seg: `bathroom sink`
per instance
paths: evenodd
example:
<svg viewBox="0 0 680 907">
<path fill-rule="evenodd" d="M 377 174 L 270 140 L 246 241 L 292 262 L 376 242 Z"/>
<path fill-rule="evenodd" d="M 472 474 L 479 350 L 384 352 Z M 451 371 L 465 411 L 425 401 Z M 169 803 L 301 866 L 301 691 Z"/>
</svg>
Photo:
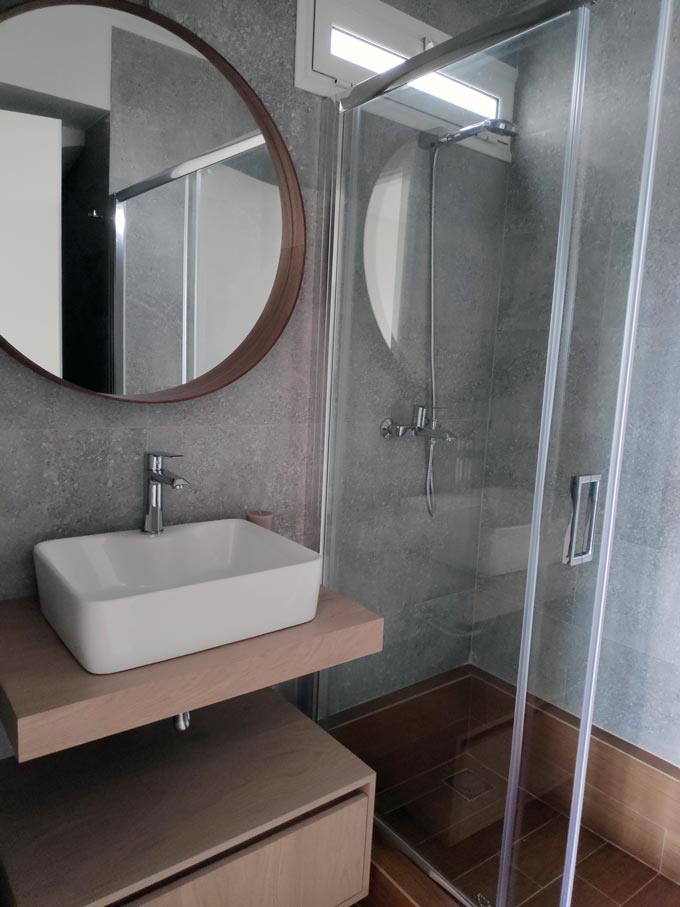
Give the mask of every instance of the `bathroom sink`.
<svg viewBox="0 0 680 907">
<path fill-rule="evenodd" d="M 41 608 L 46 619 L 83 667 L 96 675 L 120 671 L 249 638 L 309 621 L 315 617 L 321 577 L 321 555 L 268 530 L 239 518 L 167 527 L 158 537 L 133 530 L 41 542 L 33 549 Z"/>
</svg>

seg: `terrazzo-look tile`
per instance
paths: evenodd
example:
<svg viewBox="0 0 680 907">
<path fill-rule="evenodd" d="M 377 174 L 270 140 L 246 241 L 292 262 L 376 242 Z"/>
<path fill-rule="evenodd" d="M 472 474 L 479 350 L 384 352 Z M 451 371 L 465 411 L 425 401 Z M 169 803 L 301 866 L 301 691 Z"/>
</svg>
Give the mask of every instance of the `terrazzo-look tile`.
<svg viewBox="0 0 680 907">
<path fill-rule="evenodd" d="M 680 749 L 680 696 L 677 685 L 678 669 L 676 665 L 605 639 L 602 654 L 600 681 L 598 688 L 595 716 L 595 724 L 676 765 Z"/>
<path fill-rule="evenodd" d="M 644 111 L 639 111 L 625 124 L 614 112 L 630 86 L 631 95 L 642 99 L 648 87 L 653 27 L 636 2 L 603 5 L 600 17 L 594 16 L 591 38 L 598 50 L 592 57 L 584 115 L 584 141 L 590 150 L 588 167 L 582 178 L 584 197 L 572 359 L 562 412 L 559 461 L 554 468 L 551 496 L 555 503 L 570 474 L 601 472 L 608 461 L 630 262 L 630 253 L 641 161 L 639 142 L 645 131 Z M 663 436 L 662 426 L 674 425 L 659 389 L 668 378 L 672 359 L 673 330 L 666 339 L 646 345 L 643 327 L 637 347 L 646 351 L 638 361 L 627 434 L 640 441 L 636 451 L 627 439 L 624 475 L 631 478 L 620 494 L 615 555 L 610 578 L 605 635 L 613 643 L 618 641 L 662 658 L 673 622 L 655 591 L 664 586 L 663 572 L 651 566 L 660 560 L 648 549 L 624 546 L 623 539 L 640 543 L 647 529 L 652 538 L 663 524 L 665 483 L 650 465 L 650 453 L 668 449 L 672 439 Z M 597 722 L 612 732 L 627 737 L 645 748 L 651 743 L 651 726 L 643 744 L 639 725 L 644 696 L 638 689 L 649 681 L 648 667 L 637 661 L 634 668 L 624 650 L 608 646 L 612 656 L 600 669 Z M 562 704 L 576 714 L 580 714 L 586 649 L 589 643 L 594 587 L 592 564 L 582 569 L 571 593 L 566 583 L 550 605 L 554 615 L 574 624 L 568 644 L 575 658 L 569 664 Z M 667 755 L 676 744 L 674 735 L 662 742 L 670 723 L 659 721 L 658 711 L 676 713 L 673 692 L 661 707 L 647 706 L 656 716 L 657 736 Z M 641 61 L 634 77 L 626 74 L 612 42 L 616 39 Z M 635 692 L 622 675 L 622 662 L 637 671 Z M 556 562 L 551 572 L 545 571 L 544 586 L 560 581 L 562 570 Z M 602 152 L 602 134 L 610 135 L 617 150 L 612 156 Z M 640 474 L 649 475 L 649 497 L 639 494 Z M 665 271 L 656 257 L 655 275 Z M 621 157 L 621 149 L 625 143 L 630 151 Z M 672 492 L 666 498 L 672 511 Z M 649 16 L 659 13 L 656 3 Z M 591 388 L 597 387 L 596 405 Z M 641 535 L 630 537 L 640 527 Z"/>
<path fill-rule="evenodd" d="M 544 251 L 546 263 L 556 254 L 556 227 L 559 217 L 566 131 L 565 126 L 544 132 L 521 135 L 522 121 L 519 121 L 520 135 L 513 147 L 513 158 L 509 178 L 505 230 L 507 234 L 534 234 L 547 240 Z M 567 73 L 566 81 L 571 77 Z M 549 65 L 546 58 L 544 65 Z"/>
<path fill-rule="evenodd" d="M 469 630 L 473 598 L 467 593 L 445 596 L 429 601 L 400 605 L 388 596 L 386 603 L 362 598 L 366 605 L 385 617 L 385 640 L 383 652 L 371 659 L 370 663 L 341 665 L 329 672 L 331 681 L 328 688 L 328 714 L 334 714 L 352 706 L 466 663 L 469 659 L 470 634 Z"/>
<path fill-rule="evenodd" d="M 100 433 L 83 428 L 74 431 L 53 429 L 28 431 L 3 430 L 0 435 L 3 450 L 8 461 L 20 464 L 16 470 L 14 481 L 5 485 L 0 493 L 0 505 L 7 527 L 7 539 L 2 552 L 7 568 L 0 573 L 0 597 L 7 598 L 34 590 L 32 551 L 35 544 L 46 539 L 140 526 L 143 512 L 142 460 L 145 447 L 145 433 L 138 429 L 113 429 L 102 439 Z M 34 497 L 35 488 L 40 489 L 40 496 Z"/>
<path fill-rule="evenodd" d="M 569 115 L 571 100 L 570 74 L 573 70 L 575 17 L 567 17 L 545 24 L 538 36 L 529 33 L 518 37 L 509 44 L 522 63 L 518 68 L 518 81 L 516 105 L 512 115 L 522 123 L 524 135 L 535 135 L 551 130 L 563 130 Z M 552 65 L 545 65 L 548 60 Z"/>
<path fill-rule="evenodd" d="M 294 88 L 296 6 L 295 0 L 281 0 L 274 5 L 263 0 L 246 4 L 229 1 L 218 3 L 213 0 L 194 0 L 190 5 L 183 0 L 151 0 L 151 8 L 176 20 L 198 34 L 221 53 L 243 75 L 265 103 L 293 154 L 299 178 L 304 188 L 316 188 L 319 163 L 315 148 L 319 138 L 319 118 L 321 99 L 317 96 Z M 265 35 L 271 38 L 264 44 Z"/>
<path fill-rule="evenodd" d="M 124 371 L 127 394 L 141 394 L 159 391 L 182 383 L 184 314 L 185 188 L 184 181 L 178 180 L 125 203 L 125 321 L 124 336 L 125 360 Z"/>
<path fill-rule="evenodd" d="M 619 536 L 614 549 L 608 611 L 606 616 L 605 637 L 612 642 L 627 646 L 639 653 L 680 665 L 677 642 L 680 637 L 680 614 L 676 605 L 677 575 L 677 556 L 675 547 L 658 548 L 628 542 Z"/>
<path fill-rule="evenodd" d="M 435 446 L 436 513 L 433 519 L 427 512 L 424 493 L 428 450 L 423 438 L 386 442 L 377 431 L 385 416 L 409 424 L 414 404 L 429 399 L 427 332 L 429 321 L 428 276 L 430 153 L 418 147 L 418 133 L 367 113 L 350 126 L 363 152 L 356 156 L 354 182 L 344 212 L 348 233 L 348 247 L 340 280 L 346 304 L 339 323 L 339 367 L 329 529 L 330 550 L 329 583 L 381 612 L 386 618 L 385 650 L 368 664 L 359 662 L 332 669 L 326 677 L 329 713 L 461 664 L 469 657 L 471 597 L 477 557 L 482 469 L 499 278 L 492 262 L 500 260 L 506 164 L 458 147 L 439 155 L 438 175 L 442 204 L 437 205 L 437 354 L 442 422 L 457 438 L 452 444 Z M 373 186 L 386 174 L 402 173 L 408 189 L 408 218 L 404 225 L 410 255 L 403 259 L 398 325 L 386 339 L 378 324 L 366 276 L 362 236 Z M 462 210 L 470 213 L 462 220 L 451 215 Z"/>
<path fill-rule="evenodd" d="M 219 49 L 254 86 L 284 134 L 300 176 L 306 208 L 308 235 L 307 267 L 302 292 L 294 313 L 279 342 L 258 366 L 232 386 L 200 400 L 159 406 L 119 403 L 63 388 L 18 364 L 4 353 L 0 355 L 0 418 L 4 467 L 14 478 L 1 496 L 0 535 L 10 541 L 2 549 L 2 598 L 33 593 L 32 547 L 43 538 L 138 526 L 142 509 L 142 455 L 145 449 L 162 445 L 186 454 L 181 470 L 193 484 L 186 494 L 168 496 L 167 513 L 169 523 L 240 515 L 247 506 L 273 508 L 280 531 L 300 541 L 318 540 L 319 484 L 308 480 L 316 465 L 309 462 L 309 449 L 323 427 L 309 416 L 320 390 L 318 367 L 323 303 L 320 281 L 326 199 L 320 181 L 325 158 L 321 153 L 322 98 L 294 89 L 295 5 L 292 1 L 273 6 L 262 0 L 252 3 L 154 3 L 156 10 L 179 19 Z M 262 55 L 263 36 L 277 35 Z"/>
<path fill-rule="evenodd" d="M 572 572 L 561 565 L 561 537 L 568 522 L 568 487 L 570 475 L 603 471 L 606 479 L 641 162 L 641 149 L 658 3 L 646 15 L 634 0 L 616 4 L 602 3 L 592 18 L 590 63 L 584 113 L 583 158 L 577 214 L 580 225 L 574 325 L 566 380 L 558 392 L 544 510 L 549 524 L 542 542 L 537 604 L 545 638 L 537 634 L 532 670 L 536 689 L 577 713 L 580 709 L 594 589 L 594 571 L 589 565 Z M 650 237 L 647 284 L 638 339 L 638 364 L 629 419 L 626 459 L 605 630 L 611 657 L 601 670 L 597 720 L 602 726 L 668 758 L 678 760 L 676 690 L 669 665 L 676 663 L 672 642 L 676 634 L 673 555 L 676 531 L 675 478 L 670 452 L 678 446 L 674 428 L 676 342 L 673 315 L 660 322 L 656 300 L 673 300 L 676 281 L 668 267 L 668 241 L 678 215 L 672 192 L 665 192 L 654 211 L 658 232 Z M 535 441 L 531 436 L 531 421 L 540 415 L 541 367 L 526 371 L 525 358 L 517 357 L 525 372 L 508 372 L 502 344 L 496 346 L 502 369 L 494 373 L 494 396 L 486 468 L 488 483 L 532 488 Z M 506 250 L 521 249 L 523 233 L 533 220 L 547 224 L 547 197 L 558 171 L 545 160 L 551 138 L 536 142 L 535 161 L 525 134 L 517 145 L 517 174 L 512 174 Z M 521 598 L 519 588 L 510 603 L 492 589 L 502 583 L 495 577 L 482 582 L 477 597 L 473 659 L 510 679 L 517 663 L 499 643 L 505 633 L 511 649 L 519 643 Z M 524 255 L 532 271 L 517 268 L 519 284 L 504 275 L 499 324 L 539 334 L 549 312 L 537 290 L 544 273 L 547 291 L 551 265 L 527 242 Z M 671 152 L 661 152 L 659 164 L 665 186 L 676 184 L 677 162 Z M 630 81 L 631 97 L 639 97 L 642 107 L 625 123 L 618 114 Z M 518 111 L 537 124 L 528 100 L 544 89 L 531 83 L 518 99 Z M 680 59 L 672 58 L 666 95 L 672 107 Z M 515 216 L 512 198 L 520 205 L 523 190 L 532 201 Z M 624 59 L 640 60 L 634 77 L 627 70 Z M 673 147 L 672 126 L 666 121 L 667 148 Z M 604 152 L 603 135 L 611 136 L 612 153 Z M 532 162 L 538 167 L 535 183 L 530 184 Z M 642 474 L 650 493 L 639 494 Z M 494 525 L 482 512 L 481 526 Z M 494 602 L 500 618 L 492 624 Z"/>
<path fill-rule="evenodd" d="M 523 604 L 517 602 L 516 608 L 508 613 L 503 613 L 480 622 L 475 619 L 474 632 L 472 643 L 472 663 L 486 671 L 510 683 L 516 683 L 521 639 Z"/>
<path fill-rule="evenodd" d="M 505 238 L 503 268 L 499 310 L 498 329 L 502 331 L 537 331 L 545 333 L 549 326 L 551 312 L 554 280 L 552 263 L 553 251 L 536 232 L 509 233 Z"/>
<path fill-rule="evenodd" d="M 141 505 L 137 460 L 139 432 L 169 427 L 169 439 L 185 448 L 187 472 L 222 497 L 212 502 L 201 492 L 171 499 L 172 519 L 199 518 L 241 506 L 246 497 L 258 505 L 270 471 L 282 483 L 275 498 L 283 525 L 316 536 L 318 505 L 305 482 L 315 464 L 306 461 L 307 475 L 287 471 L 286 459 L 293 449 L 273 431 L 261 433 L 270 445 L 270 459 L 239 465 L 232 485 L 228 461 L 222 466 L 223 429 L 229 426 L 240 439 L 254 426 L 294 425 L 307 439 L 322 426 L 306 421 L 318 376 L 315 372 L 319 291 L 308 270 L 300 303 L 283 337 L 263 363 L 230 388 L 203 400 L 169 406 L 139 406 L 98 399 L 64 389 L 0 355 L 1 413 L 6 468 L 16 482 L 2 515 L 3 536 L 12 539 L 3 549 L 3 596 L 32 591 L 30 552 L 40 533 L 109 527 L 99 494 L 100 476 L 91 474 L 78 493 L 78 508 L 70 508 L 68 520 L 58 520 L 66 492 L 56 492 L 23 478 L 21 474 L 43 475 L 31 449 L 30 431 L 62 431 L 63 458 L 78 460 L 79 431 L 92 432 L 87 451 L 111 447 L 134 495 L 123 489 L 120 509 L 114 493 L 104 501 L 125 527 L 137 524 Z M 649 76 L 659 3 L 602 0 L 593 11 L 584 133 L 593 168 L 587 183 L 590 218 L 605 210 L 603 198 L 608 195 L 611 235 L 590 231 L 588 241 L 594 252 L 580 281 L 581 318 L 600 317 L 601 274 L 596 273 L 597 259 L 607 255 L 606 306 L 601 316 L 618 329 L 627 280 Z M 158 0 L 153 7 L 184 22 L 220 49 L 239 68 L 265 100 L 289 144 L 301 177 L 310 229 L 309 265 L 315 270 L 321 255 L 318 143 L 321 103 L 314 95 L 293 90 L 295 4 L 290 0 L 273 6 L 262 1 L 248 4 Z M 672 403 L 676 276 L 667 248 L 678 211 L 670 187 L 676 186 L 675 116 L 663 122 L 658 184 L 667 190 L 656 194 L 641 322 L 643 331 L 661 324 L 656 335 L 648 334 L 650 362 L 665 360 L 668 386 L 661 395 L 652 372 L 632 409 L 629 433 L 638 437 L 636 458 L 628 440 L 627 476 L 620 501 L 640 501 L 639 475 L 646 476 L 650 506 L 621 512 L 622 533 L 630 540 L 637 527 L 672 546 L 675 530 L 672 446 L 663 432 Z M 672 564 L 668 561 L 662 589 L 669 592 L 662 608 L 659 597 L 645 599 L 638 616 L 626 614 L 633 599 L 628 596 L 611 628 L 614 641 L 629 638 L 641 624 L 650 630 L 644 641 L 652 652 L 670 638 L 674 626 L 662 615 L 671 613 Z M 648 697 L 653 717 L 644 733 L 651 746 L 664 734 L 663 751 L 677 760 L 674 720 L 663 721 L 662 703 L 676 701 L 671 661 L 662 683 L 634 699 L 636 716 Z M 438 26 L 454 32 L 480 21 L 480 6 L 468 0 L 443 7 L 435 1 L 401 0 L 397 5 L 416 16 L 437 16 Z M 539 194 L 528 208 L 513 215 L 513 225 L 521 231 L 532 216 L 548 210 L 540 192 L 546 193 L 559 169 L 550 163 L 550 137 L 542 145 L 545 174 L 535 176 Z M 615 671 L 601 690 L 600 721 L 618 728 L 625 714 L 616 692 L 628 689 Z M 508 324 L 534 328 L 520 301 L 528 287 L 519 270 L 507 311 Z M 505 451 L 515 462 L 518 476 L 532 457 L 532 445 L 513 440 Z M 671 50 L 667 105 L 673 103 L 680 63 L 675 45 Z M 523 116 L 527 125 L 537 122 L 535 105 L 527 92 Z M 639 660 L 625 663 L 646 683 L 649 675 Z M 483 11 L 484 16 L 514 7 L 510 0 Z M 518 186 L 529 175 L 529 142 Z M 544 286 L 537 255 L 532 267 L 537 282 Z M 265 58 L 261 53 L 263 37 L 274 34 Z M 420 464 L 413 456 L 412 477 L 420 483 Z M 190 454 L 197 439 L 205 439 L 200 456 Z M 614 622 L 618 608 L 612 593 L 608 613 Z M 307 510 L 301 525 L 296 511 L 302 499 Z M 62 463 L 58 474 L 77 482 Z M 490 652 L 502 654 L 498 641 L 492 641 Z M 666 699 L 652 700 L 657 689 L 665 691 Z M 396 463 L 393 477 L 405 476 Z M 411 661 L 405 646 L 401 659 Z M 546 318 L 543 306 L 536 318 Z M 215 474 L 224 478 L 217 488 Z"/>
<path fill-rule="evenodd" d="M 480 20 L 480 12 L 478 0 L 458 0 L 454 3 L 447 3 L 443 4 L 438 0 L 391 0 L 390 5 L 404 12 L 452 35 L 463 32 L 478 25 Z M 493 5 L 489 4 L 488 17 L 494 17 L 510 14 L 519 10 L 524 6 L 523 0 L 494 0 Z"/>
<path fill-rule="evenodd" d="M 256 127 L 252 114 L 235 89 L 225 84 L 222 74 L 208 62 L 192 53 L 173 48 L 118 28 L 113 28 L 111 86 L 111 164 L 110 189 L 117 191 L 183 161 L 189 160 L 252 132 Z"/>
<path fill-rule="evenodd" d="M 7 10 L 17 5 L 20 0 L 0 0 L 0 10 L 2 11 Z M 131 0 L 132 3 L 139 6 L 143 6 L 147 5 L 146 0 Z"/>
</svg>

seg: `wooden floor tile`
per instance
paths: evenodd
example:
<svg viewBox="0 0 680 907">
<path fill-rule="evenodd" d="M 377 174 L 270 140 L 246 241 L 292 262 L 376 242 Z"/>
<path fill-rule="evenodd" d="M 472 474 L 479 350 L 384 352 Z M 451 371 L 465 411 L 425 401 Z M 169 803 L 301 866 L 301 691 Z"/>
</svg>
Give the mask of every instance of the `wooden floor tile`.
<svg viewBox="0 0 680 907">
<path fill-rule="evenodd" d="M 629 900 L 624 902 L 626 907 L 680 907 L 680 886 L 673 882 L 661 876 L 657 877 Z"/>
<path fill-rule="evenodd" d="M 656 871 L 610 844 L 606 845 L 581 862 L 578 868 L 578 875 L 610 898 L 616 905 L 622 905 L 656 876 Z"/>
<path fill-rule="evenodd" d="M 391 845 L 376 838 L 373 845 L 370 888 L 369 895 L 365 902 L 368 907 L 456 907 L 454 900 L 446 893 L 406 856 Z"/>
<path fill-rule="evenodd" d="M 376 808 L 379 814 L 385 815 L 423 796 L 450 786 L 448 781 L 458 773 L 471 771 L 487 785 L 495 786 L 502 784 L 505 789 L 505 780 L 467 753 L 463 754 L 434 768 L 413 776 L 402 782 L 380 791 L 376 800 Z"/>
<path fill-rule="evenodd" d="M 479 763 L 464 754 L 454 761 L 454 771 L 465 769 L 475 772 L 488 786 L 487 790 L 479 796 L 471 800 L 440 780 L 438 787 L 388 813 L 386 817 L 392 827 L 399 832 L 405 834 L 412 843 L 424 840 L 452 826 L 460 824 L 473 816 L 490 807 L 497 806 L 497 811 L 493 813 L 494 817 L 503 813 L 506 794 L 506 784 L 504 780 Z M 453 772 L 448 772 L 445 777 L 450 777 Z"/>
<path fill-rule="evenodd" d="M 615 907 L 615 902 L 605 896 L 602 892 L 590 885 L 582 879 L 576 878 L 572 901 L 573 907 Z M 520 907 L 559 907 L 562 880 L 558 879 L 549 886 L 543 889 L 523 903 Z"/>
<path fill-rule="evenodd" d="M 468 719 L 463 719 L 440 730 L 435 729 L 414 741 L 408 742 L 372 760 L 360 753 L 356 753 L 376 771 L 378 789 L 384 790 L 457 757 L 463 752 L 468 729 Z"/>
<path fill-rule="evenodd" d="M 512 738 L 513 693 L 471 668 L 432 679 L 360 707 L 331 720 L 331 732 L 377 771 L 379 792 L 375 811 L 446 878 L 460 886 L 473 901 L 481 894 L 494 904 L 502 839 L 507 776 Z M 534 707 L 528 711 L 521 784 L 525 804 L 520 803 L 513 856 L 513 888 L 509 907 L 558 907 L 568 825 L 565 814 L 570 808 L 576 727 Z M 582 828 L 573 907 L 680 907 L 680 887 L 646 864 L 660 865 L 665 831 L 646 817 L 647 787 L 633 785 L 639 813 L 588 785 L 583 820 L 600 834 Z M 377 885 L 369 907 L 401 907 L 401 888 Z M 680 864 L 680 849 L 666 831 L 666 865 L 675 871 Z M 400 871 L 417 873 L 417 879 L 431 881 L 410 862 L 400 866 Z M 609 756 L 601 765 L 606 779 L 610 770 Z M 618 841 L 629 854 L 604 841 Z M 461 771 L 461 783 L 446 783 Z M 449 899 L 437 888 L 437 897 Z"/>
<path fill-rule="evenodd" d="M 411 777 L 404 781 L 379 792 L 376 798 L 376 810 L 381 816 L 391 812 L 418 798 L 441 788 L 445 781 L 456 769 L 457 760 L 450 760 L 430 770 Z"/>
<path fill-rule="evenodd" d="M 439 688 L 461 680 L 470 684 L 470 666 L 460 666 L 451 670 L 405 687 L 399 688 L 391 692 L 335 714 L 323 722 L 329 733 L 334 733 L 337 728 L 374 715 L 394 705 L 401 705 L 408 699 L 414 698 Z"/>
<path fill-rule="evenodd" d="M 426 859 L 447 878 L 453 879 L 472 869 L 479 864 L 499 853 L 502 844 L 503 824 L 503 810 L 494 821 L 481 825 L 477 824 L 484 816 L 478 815 L 444 832 L 421 844 L 419 849 Z M 554 819 L 557 815 L 550 807 L 536 799 L 520 806 L 517 838 L 524 837 Z"/>
<path fill-rule="evenodd" d="M 503 777 L 507 777 L 509 769 L 512 740 L 512 725 L 498 727 L 483 733 L 470 733 L 465 750 L 481 762 Z"/>
<path fill-rule="evenodd" d="M 454 884 L 469 898 L 474 902 L 482 904 L 485 897 L 489 904 L 494 904 L 496 900 L 500 863 L 499 857 L 495 856 L 454 880 Z M 508 907 L 516 907 L 539 890 L 539 886 L 520 871 L 516 870 L 511 875 L 508 902 Z"/>
<path fill-rule="evenodd" d="M 481 718 L 470 715 L 471 678 L 455 673 L 450 682 L 434 684 L 432 689 L 425 688 L 414 694 L 420 685 L 401 691 L 404 698 L 400 701 L 395 693 L 385 698 L 382 707 L 369 710 L 370 704 L 330 720 L 328 726 L 333 736 L 370 765 L 377 773 L 378 790 L 386 790 L 459 755 L 475 741 L 486 747 L 486 752 L 495 751 L 500 759 L 499 767 L 503 770 L 510 752 L 495 739 L 496 729 L 479 732 Z M 491 703 L 484 703 L 483 714 L 497 721 L 499 713 L 508 708 L 496 701 L 500 697 L 507 699 L 507 695 L 489 688 Z M 477 681 L 478 689 L 486 686 Z"/>
<path fill-rule="evenodd" d="M 583 822 L 590 828 L 625 851 L 634 855 L 646 864 L 661 869 L 665 833 L 664 829 L 644 816 L 629 809 L 627 805 L 612 798 L 600 790 L 586 784 L 583 807 Z M 544 799 L 557 809 L 567 814 L 570 808 L 574 782 L 570 780 L 543 795 Z"/>
<path fill-rule="evenodd" d="M 475 867 L 486 860 L 498 854 L 502 843 L 503 822 L 501 818 L 474 831 L 470 830 L 469 823 L 465 823 L 422 843 L 418 849 L 427 860 L 446 878 L 453 879 Z"/>
<path fill-rule="evenodd" d="M 513 865 L 525 875 L 532 879 L 541 887 L 547 886 L 561 875 L 565 857 L 568 828 L 568 820 L 564 817 L 560 816 L 521 840 L 516 844 L 513 856 Z M 584 859 L 601 847 L 604 843 L 601 838 L 593 834 L 586 829 L 581 829 L 579 852 L 579 861 Z"/>
<path fill-rule="evenodd" d="M 513 719 L 515 706 L 515 695 L 503 691 L 493 684 L 486 678 L 483 679 L 473 675 L 470 678 L 470 710 L 472 714 L 484 723 L 505 718 Z"/>
</svg>

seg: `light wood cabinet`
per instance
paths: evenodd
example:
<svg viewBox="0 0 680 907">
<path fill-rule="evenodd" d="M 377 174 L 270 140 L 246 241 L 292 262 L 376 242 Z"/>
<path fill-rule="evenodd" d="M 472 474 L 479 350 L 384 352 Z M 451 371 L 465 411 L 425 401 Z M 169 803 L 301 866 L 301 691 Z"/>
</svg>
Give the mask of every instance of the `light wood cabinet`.
<svg viewBox="0 0 680 907">
<path fill-rule="evenodd" d="M 368 807 L 368 797 L 364 794 L 357 794 L 344 801 L 205 868 L 132 902 L 135 907 L 217 907 L 222 904 L 232 907 L 336 907 L 352 904 L 364 894 L 364 875 L 367 845 L 366 838 Z"/>
<path fill-rule="evenodd" d="M 19 765 L 12 759 L 0 762 L 0 863 L 6 876 L 0 883 L 0 900 L 20 907 L 105 907 L 122 904 L 155 907 L 348 907 L 362 899 L 368 890 L 375 783 L 374 772 L 314 723 L 269 689 L 194 711 L 190 731 L 177 735 L 168 720 Z"/>
</svg>

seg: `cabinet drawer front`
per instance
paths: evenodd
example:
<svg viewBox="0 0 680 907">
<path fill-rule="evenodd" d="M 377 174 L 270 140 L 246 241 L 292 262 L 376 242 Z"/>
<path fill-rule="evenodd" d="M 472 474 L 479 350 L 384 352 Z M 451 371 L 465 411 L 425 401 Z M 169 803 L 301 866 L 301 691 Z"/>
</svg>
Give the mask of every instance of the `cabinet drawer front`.
<svg viewBox="0 0 680 907">
<path fill-rule="evenodd" d="M 363 892 L 366 865 L 369 855 L 367 836 L 370 832 L 368 812 L 368 796 L 360 793 L 232 855 L 188 875 L 135 901 L 135 907 L 260 907 L 338 907 L 359 899 Z"/>
</svg>

